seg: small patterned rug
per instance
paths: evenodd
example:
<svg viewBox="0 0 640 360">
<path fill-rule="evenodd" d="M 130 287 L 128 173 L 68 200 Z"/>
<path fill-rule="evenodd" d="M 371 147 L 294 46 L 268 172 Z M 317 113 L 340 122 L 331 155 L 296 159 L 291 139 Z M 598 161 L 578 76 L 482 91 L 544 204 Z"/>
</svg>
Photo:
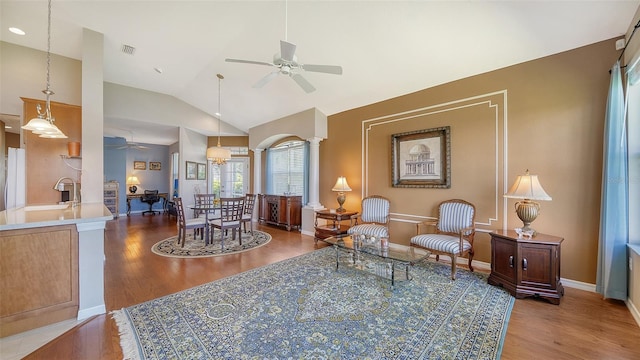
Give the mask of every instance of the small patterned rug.
<svg viewBox="0 0 640 360">
<path fill-rule="evenodd" d="M 336 253 L 331 247 L 316 251 L 123 309 L 111 313 L 119 328 L 124 357 L 128 359 L 492 359 L 499 359 L 514 298 L 501 288 L 487 285 L 487 275 L 458 269 L 456 281 L 450 280 L 450 266 L 425 260 L 411 268 L 412 280 L 399 282 L 391 289 L 389 280 L 354 268 L 347 256 L 341 256 L 341 267 L 336 271 Z"/>
<path fill-rule="evenodd" d="M 194 240 L 193 231 L 188 231 L 184 247 L 179 246 L 177 235 L 163 240 L 153 245 L 151 249 L 153 253 L 163 256 L 182 258 L 189 258 L 208 257 L 224 255 L 247 251 L 264 245 L 271 241 L 271 235 L 265 232 L 254 230 L 253 235 L 249 232 L 245 233 L 241 231 L 242 241 L 242 246 L 239 242 L 236 234 L 236 239 L 231 239 L 232 232 L 228 230 L 228 235 L 224 237 L 224 251 L 222 248 L 220 240 L 220 232 L 216 229 L 213 235 L 213 243 L 205 246 L 204 240 L 201 240 L 198 235 Z"/>
</svg>

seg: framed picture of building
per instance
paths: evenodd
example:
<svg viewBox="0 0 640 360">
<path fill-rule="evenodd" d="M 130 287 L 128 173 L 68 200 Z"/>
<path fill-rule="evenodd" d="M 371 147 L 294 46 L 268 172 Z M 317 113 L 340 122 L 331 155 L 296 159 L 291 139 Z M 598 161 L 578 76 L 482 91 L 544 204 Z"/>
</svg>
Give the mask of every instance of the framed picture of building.
<svg viewBox="0 0 640 360">
<path fill-rule="evenodd" d="M 392 173 L 392 186 L 410 188 L 451 188 L 450 126 L 441 127 L 395 134 L 391 135 Z"/>
</svg>

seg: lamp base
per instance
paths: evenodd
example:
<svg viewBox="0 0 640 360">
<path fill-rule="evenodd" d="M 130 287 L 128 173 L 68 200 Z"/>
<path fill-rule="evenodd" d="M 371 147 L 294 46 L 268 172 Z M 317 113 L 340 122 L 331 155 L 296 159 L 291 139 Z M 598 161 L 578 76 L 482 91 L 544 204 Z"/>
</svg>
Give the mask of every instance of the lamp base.
<svg viewBox="0 0 640 360">
<path fill-rule="evenodd" d="M 344 212 L 347 210 L 343 208 L 343 205 L 346 199 L 344 192 L 339 192 L 337 197 L 337 201 L 339 205 L 339 208 L 335 211 L 340 212 Z"/>
<path fill-rule="evenodd" d="M 129 189 L 130 193 L 135 194 L 137 190 L 137 186 L 133 185 L 129 187 Z"/>
<path fill-rule="evenodd" d="M 522 221 L 524 226 L 520 229 L 524 233 L 529 233 L 535 236 L 536 232 L 530 225 L 537 217 L 539 213 L 540 205 L 536 202 L 526 199 L 515 203 L 515 208 L 518 218 Z"/>
</svg>

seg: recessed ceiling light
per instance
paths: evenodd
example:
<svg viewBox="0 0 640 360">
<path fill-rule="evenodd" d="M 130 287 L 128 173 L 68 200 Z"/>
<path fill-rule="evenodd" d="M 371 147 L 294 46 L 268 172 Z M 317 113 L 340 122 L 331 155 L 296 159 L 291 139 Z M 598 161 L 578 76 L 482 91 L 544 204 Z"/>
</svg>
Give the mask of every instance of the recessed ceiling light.
<svg viewBox="0 0 640 360">
<path fill-rule="evenodd" d="M 22 30 L 18 28 L 14 27 L 10 27 L 9 30 L 11 32 L 18 35 L 25 35 L 26 33 Z"/>
<path fill-rule="evenodd" d="M 12 129 L 12 126 L 8 125 L 5 124 L 5 129 Z"/>
<path fill-rule="evenodd" d="M 162 74 L 163 72 L 163 70 L 162 69 L 158 67 L 154 67 L 154 69 L 157 73 Z"/>
</svg>

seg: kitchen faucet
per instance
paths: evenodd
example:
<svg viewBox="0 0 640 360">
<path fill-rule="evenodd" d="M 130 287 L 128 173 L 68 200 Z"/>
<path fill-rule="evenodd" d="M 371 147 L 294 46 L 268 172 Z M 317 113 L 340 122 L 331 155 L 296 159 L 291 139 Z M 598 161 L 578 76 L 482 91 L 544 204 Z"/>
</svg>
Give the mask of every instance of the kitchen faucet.
<svg viewBox="0 0 640 360">
<path fill-rule="evenodd" d="M 72 207 L 75 207 L 77 204 L 77 199 L 76 182 L 72 179 L 68 177 L 61 177 L 56 183 L 53 188 L 55 190 L 63 191 L 64 187 L 62 186 L 62 190 L 61 189 L 60 185 L 64 185 L 62 184 L 63 180 L 70 180 L 73 185 L 73 196 Z"/>
</svg>

